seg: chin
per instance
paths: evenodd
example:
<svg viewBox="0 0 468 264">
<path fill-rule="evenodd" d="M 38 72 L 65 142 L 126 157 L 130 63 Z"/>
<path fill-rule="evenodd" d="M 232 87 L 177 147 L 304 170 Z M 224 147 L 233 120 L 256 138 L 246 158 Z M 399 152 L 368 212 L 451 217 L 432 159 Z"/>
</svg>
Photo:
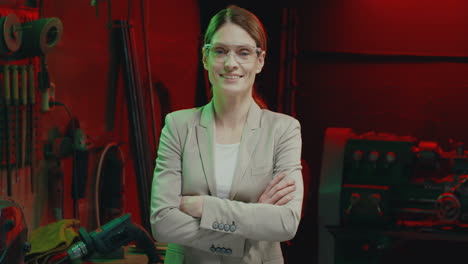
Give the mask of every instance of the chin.
<svg viewBox="0 0 468 264">
<path fill-rule="evenodd" d="M 245 85 L 241 85 L 237 84 L 233 85 L 227 84 L 227 85 L 225 84 L 221 86 L 223 92 L 229 94 L 237 94 L 246 92 L 248 89 Z"/>
</svg>

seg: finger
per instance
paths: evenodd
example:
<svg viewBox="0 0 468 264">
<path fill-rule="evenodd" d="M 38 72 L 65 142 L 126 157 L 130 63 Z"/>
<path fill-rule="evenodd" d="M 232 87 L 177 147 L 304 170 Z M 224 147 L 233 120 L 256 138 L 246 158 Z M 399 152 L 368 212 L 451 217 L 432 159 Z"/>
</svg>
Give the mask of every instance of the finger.
<svg viewBox="0 0 468 264">
<path fill-rule="evenodd" d="M 288 179 L 283 181 L 282 181 L 277 184 L 270 189 L 269 195 L 272 196 L 279 191 L 283 189 L 288 187 L 296 185 L 295 184 L 295 180 L 293 179 Z"/>
<path fill-rule="evenodd" d="M 294 195 L 288 195 L 286 196 L 285 196 L 275 203 L 275 205 L 282 205 L 286 204 L 290 201 L 294 199 Z"/>
<path fill-rule="evenodd" d="M 258 200 L 259 203 L 268 203 L 267 199 L 266 194 L 262 194 Z"/>
<path fill-rule="evenodd" d="M 182 212 L 187 212 L 187 206 L 186 206 L 189 201 L 188 202 L 189 196 L 182 196 L 180 202 L 179 206 L 179 210 L 184 211 Z"/>
<path fill-rule="evenodd" d="M 282 189 L 274 194 L 271 199 L 273 204 L 274 204 L 278 201 L 290 194 L 296 190 L 296 186 L 294 185 L 292 185 Z"/>
<path fill-rule="evenodd" d="M 179 210 L 181 210 L 183 212 L 185 212 L 184 201 L 184 197 L 182 197 L 181 201 L 180 199 Z"/>
<path fill-rule="evenodd" d="M 275 177 L 270 181 L 269 186 L 270 188 L 269 188 L 271 191 L 271 188 L 281 182 L 286 176 L 286 173 L 282 172 L 284 173 L 280 173 L 277 177 Z"/>
<path fill-rule="evenodd" d="M 269 193 L 271 191 L 272 187 L 279 183 L 281 180 L 285 178 L 286 174 L 284 173 L 285 172 L 281 173 L 276 177 L 271 180 L 267 186 L 264 192 L 262 193 Z"/>
</svg>

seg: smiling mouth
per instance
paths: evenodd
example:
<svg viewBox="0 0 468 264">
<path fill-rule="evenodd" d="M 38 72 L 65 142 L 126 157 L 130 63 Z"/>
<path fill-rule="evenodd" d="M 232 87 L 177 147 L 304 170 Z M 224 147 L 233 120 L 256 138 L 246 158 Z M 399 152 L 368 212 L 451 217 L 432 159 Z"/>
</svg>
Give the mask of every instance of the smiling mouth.
<svg viewBox="0 0 468 264">
<path fill-rule="evenodd" d="M 243 77 L 244 76 L 232 76 L 224 75 L 220 74 L 221 77 L 227 79 L 239 79 Z"/>
</svg>

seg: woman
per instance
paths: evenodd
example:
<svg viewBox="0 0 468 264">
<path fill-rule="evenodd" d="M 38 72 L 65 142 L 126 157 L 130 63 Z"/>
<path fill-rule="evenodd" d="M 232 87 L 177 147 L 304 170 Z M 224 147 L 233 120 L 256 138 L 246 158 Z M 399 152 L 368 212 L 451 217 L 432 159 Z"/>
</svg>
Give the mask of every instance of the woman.
<svg viewBox="0 0 468 264">
<path fill-rule="evenodd" d="M 301 155 L 301 138 L 299 121 L 289 116 L 260 109 L 252 95 L 255 76 L 262 70 L 266 52 L 266 36 L 262 25 L 256 16 L 244 9 L 232 5 L 221 11 L 212 18 L 205 34 L 205 45 L 203 49 L 203 64 L 208 73 L 213 95 L 211 102 L 200 108 L 183 110 L 168 114 L 162 131 L 154 175 L 151 199 L 151 223 L 154 239 L 170 243 L 166 252 L 166 263 L 284 263 L 279 241 L 291 240 L 296 233 L 300 219 L 303 191 L 300 159 Z"/>
</svg>

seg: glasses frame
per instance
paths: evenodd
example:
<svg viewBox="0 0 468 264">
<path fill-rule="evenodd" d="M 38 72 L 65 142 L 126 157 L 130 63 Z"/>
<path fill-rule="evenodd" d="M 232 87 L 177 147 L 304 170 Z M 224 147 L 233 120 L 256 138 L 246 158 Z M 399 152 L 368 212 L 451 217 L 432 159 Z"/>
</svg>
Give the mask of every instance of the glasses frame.
<svg viewBox="0 0 468 264">
<path fill-rule="evenodd" d="M 203 47 L 203 49 L 208 51 L 209 52 L 211 47 L 216 46 L 216 45 L 228 47 L 233 46 L 242 46 L 254 48 L 256 55 L 257 53 L 257 59 L 263 51 L 263 49 L 259 47 L 248 45 L 233 45 L 215 44 L 205 44 Z M 237 62 L 241 64 L 249 63 L 251 62 L 240 62 L 236 59 Z M 237 54 L 235 57 L 236 58 L 238 58 Z M 223 60 L 224 62 L 226 58 L 224 58 Z M 228 51 L 231 52 L 231 49 Z M 217 62 L 221 62 L 223 61 L 219 61 Z M 225 54 L 228 55 L 229 53 Z M 215 61 L 217 60 L 215 59 L 214 59 Z"/>
</svg>

